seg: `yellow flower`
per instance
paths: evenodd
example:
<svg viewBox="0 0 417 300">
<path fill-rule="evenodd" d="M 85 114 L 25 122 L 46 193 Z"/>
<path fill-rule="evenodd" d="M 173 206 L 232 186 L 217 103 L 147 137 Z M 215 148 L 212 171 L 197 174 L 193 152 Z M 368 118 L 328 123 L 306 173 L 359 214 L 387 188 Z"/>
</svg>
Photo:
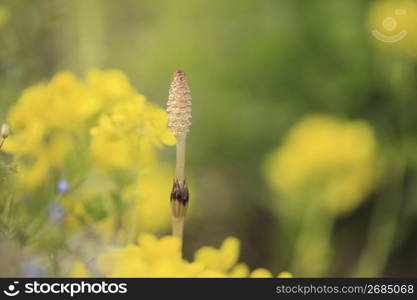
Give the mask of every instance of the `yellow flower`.
<svg viewBox="0 0 417 300">
<path fill-rule="evenodd" d="M 267 270 L 262 268 L 257 268 L 259 269 L 255 269 L 250 275 L 250 277 L 255 278 L 271 278 L 272 276 L 271 272 Z"/>
<path fill-rule="evenodd" d="M 91 275 L 85 267 L 83 263 L 79 261 L 78 261 L 73 265 L 71 275 L 72 273 L 72 277 L 77 278 L 83 278 L 90 277 Z"/>
<path fill-rule="evenodd" d="M 244 263 L 238 263 L 232 268 L 228 275 L 232 278 L 243 278 L 248 277 L 250 271 L 248 266 Z"/>
<path fill-rule="evenodd" d="M 5 145 L 4 150 L 15 155 L 19 172 L 18 176 L 24 189 L 34 189 L 45 183 L 46 177 L 51 168 L 63 167 L 68 156 L 74 151 L 73 135 L 85 129 L 85 122 L 95 114 L 99 108 L 99 102 L 74 75 L 69 72 L 60 72 L 50 82 L 36 84 L 24 90 L 17 102 L 9 111 L 8 120 L 13 133 Z"/>
<path fill-rule="evenodd" d="M 204 265 L 210 269 L 213 269 L 221 272 L 225 272 L 229 270 L 237 262 L 239 255 L 240 244 L 239 240 L 235 238 L 229 237 L 223 243 L 219 250 L 212 247 L 203 247 L 196 252 L 195 257 L 195 262 L 200 263 Z"/>
<path fill-rule="evenodd" d="M 56 167 L 60 167 L 64 165 L 67 154 L 71 152 L 74 146 L 73 141 L 71 136 L 64 133 L 58 132 L 51 136 L 47 147 L 42 148 L 42 152 L 48 160 L 51 166 Z"/>
<path fill-rule="evenodd" d="M 126 229 L 133 225 L 138 232 L 155 232 L 166 229 L 169 225 L 171 221 L 171 214 L 170 203 L 167 197 L 167 192 L 172 188 L 172 176 L 173 172 L 172 168 L 162 164 L 156 164 L 140 174 L 139 174 L 136 185 L 125 188 L 123 197 L 129 208 L 123 219 Z"/>
<path fill-rule="evenodd" d="M 111 183 L 103 179 L 99 182 L 95 182 L 99 178 L 90 178 L 80 187 L 73 193 L 61 196 L 61 200 L 64 208 L 67 213 L 64 222 L 67 228 L 67 229 L 74 230 L 86 225 L 87 224 L 94 228 L 107 238 L 111 236 L 113 232 L 112 222 L 109 222 L 113 216 L 111 212 L 116 210 L 113 204 L 112 198 L 109 194 L 112 189 Z"/>
<path fill-rule="evenodd" d="M 314 115 L 305 117 L 291 129 L 280 147 L 269 156 L 264 167 L 266 177 L 271 186 L 286 198 L 298 201 L 304 201 L 313 194 L 314 201 L 331 211 L 340 213 L 349 212 L 359 205 L 369 192 L 373 185 L 376 175 L 376 144 L 374 134 L 370 126 L 365 121 L 344 121 L 327 115 Z"/>
<path fill-rule="evenodd" d="M 125 186 L 119 194 L 122 208 L 116 206 L 113 198 L 110 195 L 116 191 L 117 186 L 109 178 L 91 174 L 90 178 L 85 180 L 84 184 L 75 191 L 61 197 L 64 208 L 67 213 L 65 217 L 65 223 L 67 230 L 72 231 L 81 229 L 87 224 L 105 241 L 118 242 L 125 242 L 127 238 L 138 232 L 148 231 L 149 232 L 159 232 L 168 228 L 171 222 L 170 203 L 165 192 L 171 190 L 173 169 L 163 164 L 157 164 L 142 171 L 138 176 L 136 184 Z"/>
<path fill-rule="evenodd" d="M 133 166 L 141 166 L 149 164 L 155 160 L 155 148 L 164 145 L 173 145 L 175 140 L 171 132 L 167 127 L 167 116 L 165 111 L 151 104 L 147 103 L 144 97 L 136 93 L 133 97 L 115 104 L 109 114 L 104 115 L 100 118 L 98 126 L 94 127 L 91 131 L 92 138 L 91 149 L 93 157 L 98 165 L 104 170 L 131 168 Z"/>
<path fill-rule="evenodd" d="M 21 186 L 23 190 L 32 190 L 39 186 L 47 180 L 49 167 L 50 167 L 48 160 L 45 156 L 41 155 L 37 160 L 30 163 L 24 164 L 19 164 L 17 168 L 17 181 Z"/>
<path fill-rule="evenodd" d="M 99 270 L 109 277 L 158 277 L 162 277 L 183 272 L 187 267 L 180 257 L 180 243 L 178 239 L 170 236 L 165 237 L 158 241 L 154 236 L 147 234 L 141 234 L 138 239 L 139 246 L 129 245 L 123 249 L 109 252 L 98 257 L 97 264 Z"/>
<path fill-rule="evenodd" d="M 284 271 L 284 272 L 279 273 L 277 277 L 282 278 L 292 278 L 293 276 L 291 273 L 287 272 Z"/>
<path fill-rule="evenodd" d="M 374 1 L 370 8 L 368 19 L 369 26 L 375 38 L 377 45 L 386 49 L 394 49 L 407 54 L 417 59 L 417 2 L 413 0 L 381 0 L 379 1 Z"/>
<path fill-rule="evenodd" d="M 0 29 L 1 29 L 8 23 L 10 16 L 10 11 L 6 6 L 2 5 L 0 7 Z"/>
<path fill-rule="evenodd" d="M 134 95 L 135 91 L 131 85 L 128 78 L 124 73 L 119 70 L 101 70 L 93 69 L 87 72 L 87 80 L 88 84 L 96 93 L 100 95 L 105 103 L 109 103 L 120 100 L 129 98 Z"/>
<path fill-rule="evenodd" d="M 99 256 L 97 260 L 97 266 L 100 274 L 109 277 L 248 277 L 249 273 L 253 277 L 272 277 L 271 273 L 264 269 L 257 269 L 250 273 L 248 267 L 242 263 L 237 263 L 239 252 L 240 242 L 235 238 L 230 237 L 225 240 L 219 249 L 208 247 L 204 247 L 197 251 L 194 262 L 189 262 L 181 258 L 180 246 L 180 242 L 178 238 L 171 236 L 165 236 L 158 240 L 156 237 L 150 234 L 144 233 L 138 236 L 138 245 L 129 245 L 124 248 L 107 252 Z M 84 271 L 76 262 L 72 276 L 77 276 Z M 284 273 L 288 277 L 291 273 Z"/>
<path fill-rule="evenodd" d="M 129 145 L 129 141 L 124 135 L 116 126 L 109 117 L 105 115 L 100 118 L 98 126 L 92 129 L 91 132 L 92 137 L 91 150 L 92 155 L 96 162 L 99 166 L 106 169 L 111 168 L 128 168 L 133 164 L 132 159 L 135 153 L 131 153 L 132 148 Z"/>
<path fill-rule="evenodd" d="M 98 111 L 101 106 L 101 102 L 98 96 L 95 94 L 71 72 L 61 72 L 54 76 L 54 77 L 48 85 L 48 107 L 43 107 L 43 118 L 50 126 L 70 130 L 78 129 L 80 125 Z"/>
<path fill-rule="evenodd" d="M 134 174 L 141 168 L 155 160 L 156 149 L 166 145 L 173 145 L 176 141 L 167 126 L 166 113 L 161 109 L 147 102 L 144 96 L 136 93 L 124 74 L 117 70 L 90 70 L 87 75 L 87 83 L 81 80 L 71 72 L 59 72 L 50 81 L 36 84 L 24 90 L 18 100 L 8 113 L 8 122 L 13 133 L 5 144 L 3 149 L 14 155 L 20 172 L 19 176 L 25 189 L 35 189 L 44 184 L 48 173 L 61 172 L 73 161 L 77 161 L 79 171 L 83 167 L 87 168 L 96 167 L 110 172 L 116 169 L 122 169 L 130 171 Z M 91 160 L 96 163 L 92 166 L 87 165 Z M 90 153 L 85 152 L 90 147 Z"/>
<path fill-rule="evenodd" d="M 23 93 L 9 113 L 9 122 L 11 126 L 16 128 L 18 134 L 22 130 L 30 128 L 33 122 L 39 122 L 48 130 L 56 129 L 73 131 L 78 129 L 81 124 L 99 110 L 100 104 L 98 100 L 75 75 L 69 72 L 61 72 L 54 76 L 50 82 L 37 84 L 23 91 Z"/>
<path fill-rule="evenodd" d="M 168 200 L 166 192 L 170 190 L 172 185 L 172 176 L 173 172 L 172 167 L 162 164 L 155 164 L 139 173 L 135 184 L 124 187 L 120 194 L 120 200 L 123 207 L 121 210 L 114 204 L 114 200 L 109 195 L 115 192 L 116 185 L 113 184 L 109 178 L 98 176 L 91 176 L 84 184 L 75 191 L 62 197 L 66 213 L 65 222 L 67 229 L 73 231 L 82 228 L 87 223 L 97 232 L 104 241 L 116 241 L 125 242 L 127 237 L 135 233 L 144 231 L 153 232 L 159 232 L 168 228 L 171 220 L 169 197 Z M 118 233 L 115 232 L 118 226 Z M 121 215 L 116 215 L 117 211 Z"/>
</svg>

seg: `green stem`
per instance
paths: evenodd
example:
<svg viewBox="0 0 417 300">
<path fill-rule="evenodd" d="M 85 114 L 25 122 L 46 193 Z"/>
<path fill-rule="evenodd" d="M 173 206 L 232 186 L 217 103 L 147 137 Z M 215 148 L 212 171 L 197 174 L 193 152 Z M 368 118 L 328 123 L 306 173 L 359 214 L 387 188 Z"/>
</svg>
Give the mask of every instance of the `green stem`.
<svg viewBox="0 0 417 300">
<path fill-rule="evenodd" d="M 401 167 L 397 179 L 390 192 L 384 194 L 384 196 L 376 201 L 370 227 L 368 231 L 368 236 L 365 248 L 360 256 L 358 265 L 354 274 L 354 276 L 361 277 L 378 277 L 383 271 L 387 262 L 395 238 L 401 206 L 402 185 L 404 177 L 405 168 Z"/>
<path fill-rule="evenodd" d="M 127 244 L 131 244 L 134 243 L 137 236 L 137 217 L 136 219 L 137 214 L 134 212 L 132 215 L 127 235 Z"/>
<path fill-rule="evenodd" d="M 322 276 L 327 271 L 331 256 L 331 250 L 330 241 L 335 219 L 334 214 L 325 209 L 316 201 L 310 200 L 307 205 L 301 230 L 296 241 L 294 255 L 293 257 L 292 270 L 298 276 Z"/>
</svg>

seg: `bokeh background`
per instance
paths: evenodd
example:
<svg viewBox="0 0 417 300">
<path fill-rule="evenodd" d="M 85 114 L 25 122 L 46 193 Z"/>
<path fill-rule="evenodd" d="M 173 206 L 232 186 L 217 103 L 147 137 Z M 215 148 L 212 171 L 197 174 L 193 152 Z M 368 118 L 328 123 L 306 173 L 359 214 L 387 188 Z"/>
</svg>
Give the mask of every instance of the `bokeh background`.
<svg viewBox="0 0 417 300">
<path fill-rule="evenodd" d="M 5 122 L 24 89 L 39 82 L 49 80 L 61 71 L 71 71 L 82 79 L 90 69 L 118 69 L 126 75 L 136 90 L 151 102 L 165 108 L 171 74 L 177 69 L 184 70 L 191 86 L 193 101 L 193 125 L 188 139 L 187 172 L 191 187 L 190 211 L 187 217 L 184 249 L 186 258 L 191 258 L 195 250 L 203 245 L 219 245 L 226 236 L 237 236 L 241 241 L 241 259 L 253 267 L 265 267 L 276 273 L 284 269 L 298 276 L 416 276 L 417 272 L 417 22 L 417 1 L 314 0 L 158 1 L 63 0 L 45 1 L 1 0 L 0 5 L 0 121 Z M 74 260 L 74 253 L 68 254 L 69 243 L 80 243 L 79 239 L 66 236 L 65 240 L 33 238 L 28 230 L 42 230 L 41 236 L 55 235 L 36 223 L 48 205 L 44 203 L 17 214 L 13 222 L 4 222 L 0 237 L 0 276 L 65 275 L 58 265 Z M 154 192 L 156 201 L 164 201 L 165 194 L 169 194 L 174 147 L 165 147 L 158 155 L 165 177 L 158 175 L 161 181 L 144 179 L 144 185 Z M 169 234 L 169 214 L 151 209 L 152 214 L 164 216 L 168 221 L 148 230 L 158 235 Z M 0 213 L 7 216 L 10 185 L 3 181 Z M 6 177 L 20 171 L 13 166 L 14 155 L 5 151 L 1 157 L 11 170 L 1 173 Z M 395 42 L 388 42 L 374 37 L 374 30 L 392 38 L 406 29 L 406 36 Z M 46 182 L 38 187 L 41 191 L 55 183 Z M 37 192 L 47 203 L 56 200 Z M 35 201 L 26 195 L 22 205 Z M 98 247 L 92 239 L 90 248 Z M 71 196 L 77 202 L 77 193 Z"/>
</svg>

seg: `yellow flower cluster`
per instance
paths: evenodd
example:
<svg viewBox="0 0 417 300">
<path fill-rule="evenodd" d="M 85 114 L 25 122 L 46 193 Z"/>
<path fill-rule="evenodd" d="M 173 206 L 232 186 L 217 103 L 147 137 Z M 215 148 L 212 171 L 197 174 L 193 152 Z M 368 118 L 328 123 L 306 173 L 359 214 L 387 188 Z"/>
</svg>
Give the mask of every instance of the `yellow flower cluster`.
<svg viewBox="0 0 417 300">
<path fill-rule="evenodd" d="M 149 162 L 154 157 L 154 148 L 164 144 L 171 145 L 175 143 L 175 139 L 166 126 L 167 122 L 166 113 L 161 109 L 147 102 L 144 97 L 136 92 L 122 72 L 115 70 L 100 71 L 92 70 L 87 73 L 87 82 L 80 81 L 73 73 L 63 72 L 56 75 L 51 81 L 37 84 L 25 90 L 9 113 L 9 121 L 13 134 L 4 149 L 13 154 L 19 161 L 19 174 L 23 188 L 30 190 L 35 189 L 45 182 L 52 168 L 62 168 L 71 156 L 79 162 L 83 159 L 88 162 L 88 153 L 83 152 L 83 146 L 91 149 L 91 156 L 98 167 L 109 171 L 115 168 L 137 168 L 141 162 Z M 92 135 L 90 143 L 88 133 L 89 129 Z"/>
<path fill-rule="evenodd" d="M 374 1 L 371 6 L 368 18 L 369 27 L 376 39 L 377 45 L 386 49 L 395 49 L 412 57 L 417 59 L 417 1 L 411 0 L 381 0 L 379 1 Z"/>
<path fill-rule="evenodd" d="M 12 133 L 4 145 L 4 150 L 13 155 L 17 168 L 18 198 L 28 196 L 35 197 L 42 191 L 42 203 L 50 197 L 55 200 L 55 187 L 62 177 L 71 190 L 60 196 L 59 200 L 65 210 L 64 223 L 67 229 L 73 229 L 90 224 L 105 236 L 112 236 L 117 228 L 125 232 L 130 230 L 151 231 L 164 229 L 169 223 L 169 202 L 161 189 L 168 191 L 172 182 L 168 167 L 160 164 L 156 158 L 156 150 L 165 145 L 175 145 L 175 139 L 172 133 L 167 127 L 167 116 L 164 110 L 147 101 L 144 96 L 136 92 L 124 73 L 117 70 L 94 70 L 87 71 L 85 81 L 70 72 L 62 72 L 57 74 L 49 81 L 38 83 L 24 90 L 16 103 L 9 111 L 8 118 Z"/>
<path fill-rule="evenodd" d="M 238 263 L 240 248 L 240 243 L 238 239 L 230 237 L 224 241 L 219 249 L 211 247 L 202 247 L 196 253 L 193 262 L 189 262 L 181 258 L 180 243 L 178 238 L 171 236 L 166 236 L 158 240 L 156 237 L 150 234 L 141 234 L 138 238 L 138 245 L 129 245 L 123 249 L 111 251 L 100 255 L 97 260 L 97 266 L 102 275 L 109 277 L 272 277 L 272 275 L 267 269 L 258 269 L 250 271 L 247 265 L 243 263 Z M 72 276 L 77 277 L 87 277 L 92 275 L 83 264 L 77 262 L 74 266 Z M 283 272 L 278 275 L 280 277 L 291 277 L 292 275 L 287 272 Z"/>
<path fill-rule="evenodd" d="M 376 143 L 373 131 L 367 123 L 362 121 L 346 121 L 324 115 L 312 115 L 303 118 L 291 129 L 281 145 L 267 160 L 264 168 L 267 180 L 285 198 L 301 202 L 307 199 L 311 199 L 328 210 L 338 213 L 349 212 L 359 205 L 370 190 L 376 177 Z"/>
<path fill-rule="evenodd" d="M 148 103 L 142 95 L 135 95 L 126 101 L 121 102 L 114 105 L 110 113 L 100 117 L 98 126 L 90 130 L 93 137 L 91 147 L 92 153 L 98 164 L 105 169 L 122 168 L 131 168 L 132 165 L 139 166 L 154 161 L 152 149 L 156 146 L 161 146 L 162 144 L 171 145 L 175 144 L 175 139 L 170 131 L 166 130 L 167 122 L 166 112 Z"/>
<path fill-rule="evenodd" d="M 57 74 L 50 82 L 39 83 L 23 91 L 17 102 L 11 109 L 8 116 L 8 120 L 13 134 L 5 145 L 4 150 L 13 154 L 18 161 L 18 174 L 22 188 L 30 190 L 36 188 L 45 182 L 51 168 L 62 167 L 67 156 L 74 148 L 72 136 L 84 126 L 87 119 L 97 112 L 99 108 L 99 99 L 70 72 Z"/>
<path fill-rule="evenodd" d="M 123 188 L 120 195 L 125 209 L 119 211 L 111 196 L 112 187 L 110 183 L 102 178 L 98 179 L 91 179 L 86 182 L 84 187 L 70 194 L 63 196 L 62 200 L 67 215 L 65 219 L 65 224 L 68 229 L 73 230 L 88 224 L 106 240 L 119 241 L 126 241 L 128 235 L 137 232 L 147 231 L 148 232 L 158 232 L 167 228 L 170 223 L 171 217 L 170 203 L 167 199 L 167 192 L 172 188 L 172 178 L 173 170 L 169 166 L 159 163 L 154 164 L 139 175 L 136 182 Z"/>
<path fill-rule="evenodd" d="M 143 167 L 145 163 L 153 162 L 155 153 L 154 149 L 163 145 L 175 145 L 175 139 L 172 133 L 167 127 L 167 119 L 166 112 L 158 107 L 146 101 L 144 96 L 136 93 L 126 77 L 123 73 L 116 71 L 112 71 L 102 72 L 97 70 L 89 71 L 87 78 L 90 84 L 105 105 L 110 106 L 109 112 L 100 116 L 97 126 L 91 129 L 92 139 L 91 148 L 91 152 L 98 165 L 103 169 Z"/>
<path fill-rule="evenodd" d="M 158 164 L 138 176 L 136 184 L 126 188 L 123 196 L 126 202 L 131 203 L 131 208 L 126 213 L 123 219 L 124 227 L 128 228 L 132 222 L 136 223 L 136 228 L 137 232 L 155 232 L 166 228 L 171 219 L 171 210 L 170 203 L 167 199 L 167 191 L 170 191 L 172 187 L 172 175 L 175 171 L 170 166 L 163 164 Z"/>
</svg>

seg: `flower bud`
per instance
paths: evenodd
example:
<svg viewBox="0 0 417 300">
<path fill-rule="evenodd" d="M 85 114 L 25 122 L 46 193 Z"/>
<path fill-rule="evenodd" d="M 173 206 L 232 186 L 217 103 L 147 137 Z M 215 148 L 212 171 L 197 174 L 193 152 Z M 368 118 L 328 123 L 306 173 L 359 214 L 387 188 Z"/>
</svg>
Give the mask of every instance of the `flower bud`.
<svg viewBox="0 0 417 300">
<path fill-rule="evenodd" d="M 6 139 L 9 135 L 10 131 L 9 126 L 5 123 L 3 123 L 1 129 L 1 135 L 3 139 Z"/>
</svg>

